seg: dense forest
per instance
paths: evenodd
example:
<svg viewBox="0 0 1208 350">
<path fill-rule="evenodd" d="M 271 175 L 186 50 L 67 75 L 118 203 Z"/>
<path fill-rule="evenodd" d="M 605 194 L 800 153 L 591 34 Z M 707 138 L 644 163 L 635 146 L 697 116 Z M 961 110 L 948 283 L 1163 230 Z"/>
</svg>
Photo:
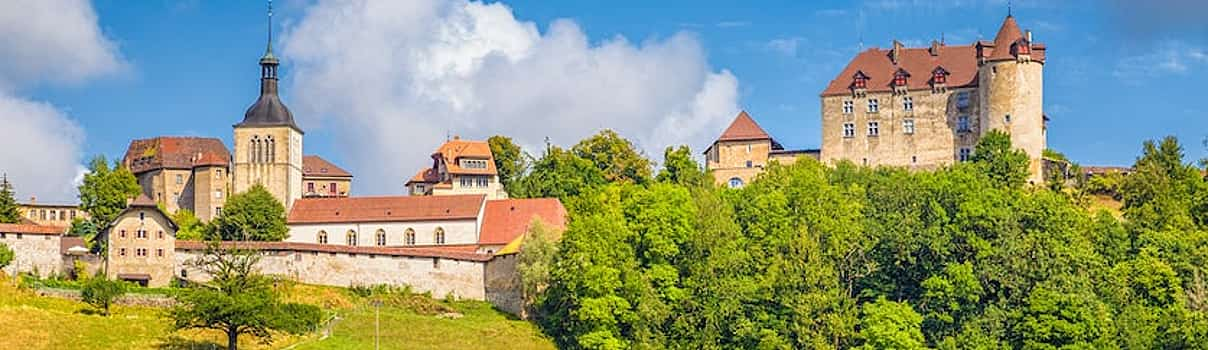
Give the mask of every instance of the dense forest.
<svg viewBox="0 0 1208 350">
<path fill-rule="evenodd" d="M 1204 269 L 1208 254 L 1208 184 L 1174 137 L 1145 143 L 1130 175 L 1108 179 L 1055 178 L 1047 184 L 1025 184 L 1027 159 L 1003 134 L 991 134 L 977 146 L 973 160 L 933 171 L 859 167 L 849 163 L 828 166 L 807 158 L 787 166 L 771 164 L 757 180 L 740 189 L 717 188 L 685 147 L 667 149 L 659 170 L 629 142 L 607 130 L 566 150 L 551 145 L 538 157 L 528 157 L 504 136 L 490 139 L 503 179 L 515 197 L 557 196 L 563 200 L 570 213 L 569 227 L 558 238 L 538 229 L 526 243 L 520 263 L 533 319 L 563 348 L 604 349 L 653 348 L 719 349 L 724 348 L 795 349 L 828 348 L 909 349 L 1208 348 L 1208 288 Z M 1111 196 L 1124 203 L 1118 212 L 1088 209 L 1091 196 Z"/>
</svg>

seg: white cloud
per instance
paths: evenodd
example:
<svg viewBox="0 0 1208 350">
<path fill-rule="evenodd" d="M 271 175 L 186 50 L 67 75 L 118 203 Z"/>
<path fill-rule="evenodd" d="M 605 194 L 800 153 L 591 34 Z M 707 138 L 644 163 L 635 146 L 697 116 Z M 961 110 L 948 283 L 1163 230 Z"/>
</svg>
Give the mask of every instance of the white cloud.
<svg viewBox="0 0 1208 350">
<path fill-rule="evenodd" d="M 21 199 L 36 196 L 43 200 L 62 202 L 74 201 L 76 183 L 81 172 L 80 157 L 85 132 L 64 111 L 46 102 L 33 101 L 21 95 L 21 91 L 42 84 L 78 84 L 93 78 L 121 71 L 124 66 L 114 44 L 102 34 L 90 3 L 83 0 L 48 0 L 44 1 L 0 1 L 0 121 L 0 171 L 7 174 Z"/>
<path fill-rule="evenodd" d="M 1208 63 L 1208 54 L 1204 50 L 1190 45 L 1181 41 L 1169 40 L 1150 47 L 1136 47 L 1131 49 L 1144 53 L 1121 58 L 1113 71 L 1114 76 L 1131 84 L 1137 84 L 1158 76 L 1164 75 L 1185 73 L 1191 68 Z"/>
<path fill-rule="evenodd" d="M 358 192 L 400 193 L 404 181 L 430 162 L 427 155 L 451 133 L 480 140 L 494 134 L 510 135 L 530 151 L 537 151 L 545 138 L 562 145 L 571 144 L 603 128 L 611 128 L 638 143 L 649 155 L 658 156 L 666 145 L 683 143 L 700 149 L 720 132 L 737 111 L 738 81 L 729 71 L 715 71 L 708 65 L 701 45 L 693 35 L 683 33 L 633 44 L 622 36 L 592 43 L 578 25 L 566 19 L 553 22 L 543 34 L 534 23 L 516 20 L 508 6 L 460 1 L 322 1 L 307 9 L 303 17 L 288 31 L 284 46 L 285 59 L 293 76 L 289 103 L 305 127 L 330 126 L 337 136 L 337 150 L 344 152 L 358 178 Z"/>
<path fill-rule="evenodd" d="M 779 38 L 771 40 L 765 44 L 765 49 L 782 55 L 791 57 L 796 56 L 800 42 L 804 39 L 797 37 L 793 37 L 791 38 Z"/>
</svg>

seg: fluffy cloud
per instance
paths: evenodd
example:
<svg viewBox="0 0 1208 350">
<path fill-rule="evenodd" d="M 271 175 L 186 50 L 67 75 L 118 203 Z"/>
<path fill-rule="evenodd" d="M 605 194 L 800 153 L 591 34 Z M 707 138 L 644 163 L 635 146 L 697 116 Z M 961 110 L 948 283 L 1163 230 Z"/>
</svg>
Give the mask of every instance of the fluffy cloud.
<svg viewBox="0 0 1208 350">
<path fill-rule="evenodd" d="M 1190 68 L 1208 64 L 1208 54 L 1202 49 L 1193 46 L 1185 42 L 1176 40 L 1167 40 L 1138 55 L 1123 57 L 1117 63 L 1113 72 L 1114 76 L 1128 83 L 1136 85 L 1151 80 L 1155 77 L 1171 74 L 1182 74 L 1187 72 Z"/>
<path fill-rule="evenodd" d="M 90 3 L 83 0 L 47 0 L 43 1 L 0 1 L 0 63 L 0 104 L 0 164 L 0 172 L 6 173 L 15 186 L 21 198 L 33 196 L 52 201 L 72 201 L 75 196 L 75 184 L 81 172 L 80 157 L 84 134 L 73 119 L 63 111 L 48 103 L 31 100 L 21 95 L 22 90 L 41 84 L 76 84 L 93 78 L 122 70 L 124 66 L 114 44 L 102 34 Z"/>
<path fill-rule="evenodd" d="M 302 18 L 288 30 L 283 50 L 293 78 L 289 104 L 307 127 L 329 127 L 338 136 L 337 146 L 349 159 L 362 189 L 377 193 L 401 192 L 404 180 L 429 163 L 428 155 L 449 133 L 479 140 L 497 133 L 514 137 L 529 150 L 537 150 L 547 137 L 556 144 L 570 144 L 603 128 L 610 128 L 635 141 L 656 159 L 665 145 L 688 144 L 699 150 L 715 137 L 737 111 L 737 79 L 727 71 L 712 70 L 696 37 L 684 33 L 634 44 L 621 36 L 592 43 L 580 27 L 568 20 L 554 21 L 543 34 L 534 23 L 517 20 L 506 5 L 459 1 L 361 1 L 322 1 L 306 9 Z"/>
</svg>

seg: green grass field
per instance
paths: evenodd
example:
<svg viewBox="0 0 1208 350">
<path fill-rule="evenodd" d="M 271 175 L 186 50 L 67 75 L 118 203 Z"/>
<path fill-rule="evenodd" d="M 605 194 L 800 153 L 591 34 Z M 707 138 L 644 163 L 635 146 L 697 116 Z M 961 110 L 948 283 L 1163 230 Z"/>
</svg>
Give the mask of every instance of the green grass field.
<svg viewBox="0 0 1208 350">
<path fill-rule="evenodd" d="M 17 289 L 9 276 L 0 281 L 0 348 L 29 350 L 50 349 L 204 349 L 219 348 L 226 342 L 221 333 L 209 331 L 171 331 L 170 320 L 164 317 L 163 309 L 147 307 L 115 306 L 112 316 L 95 315 L 85 303 L 65 299 L 38 296 L 32 291 Z M 554 349 L 553 345 L 529 322 L 512 319 L 483 302 L 441 302 L 415 299 L 423 302 L 389 303 L 380 308 L 380 344 L 382 349 Z M 302 336 L 277 335 L 272 344 L 262 344 L 250 337 L 241 337 L 240 349 L 372 349 L 375 341 L 375 313 L 368 298 L 359 297 L 342 288 L 295 285 L 283 290 L 288 300 L 319 305 L 339 318 L 331 329 L 331 336 L 321 340 L 318 334 Z M 433 306 L 462 316 L 455 319 L 440 316 L 430 311 Z"/>
</svg>

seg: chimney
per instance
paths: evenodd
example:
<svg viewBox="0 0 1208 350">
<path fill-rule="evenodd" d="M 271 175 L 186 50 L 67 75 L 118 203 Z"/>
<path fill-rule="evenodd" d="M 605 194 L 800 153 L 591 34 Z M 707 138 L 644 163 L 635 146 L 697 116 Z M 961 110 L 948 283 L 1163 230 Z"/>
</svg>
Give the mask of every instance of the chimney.
<svg viewBox="0 0 1208 350">
<path fill-rule="evenodd" d="M 29 203 L 31 206 L 36 204 L 36 196 L 31 196 L 29 201 L 30 201 Z"/>
<path fill-rule="evenodd" d="M 1032 43 L 1032 32 L 1030 29 L 1026 31 L 1025 36 L 1029 44 Z"/>
<path fill-rule="evenodd" d="M 939 41 L 933 40 L 930 45 L 929 52 L 931 56 L 938 56 L 940 48 L 942 45 Z"/>
<path fill-rule="evenodd" d="M 901 42 L 895 39 L 892 44 L 892 48 L 890 52 L 890 56 L 891 60 L 895 66 L 899 62 L 901 55 L 901 51 L 904 46 Z"/>
</svg>

